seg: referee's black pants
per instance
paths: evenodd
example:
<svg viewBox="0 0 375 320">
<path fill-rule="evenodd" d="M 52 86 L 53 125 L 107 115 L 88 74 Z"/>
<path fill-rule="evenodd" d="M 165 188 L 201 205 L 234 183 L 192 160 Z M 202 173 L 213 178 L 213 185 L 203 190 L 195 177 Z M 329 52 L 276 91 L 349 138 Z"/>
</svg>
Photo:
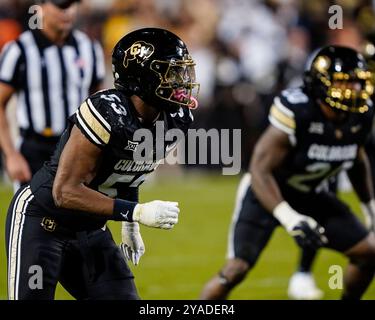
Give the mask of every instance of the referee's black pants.
<svg viewBox="0 0 375 320">
<path fill-rule="evenodd" d="M 75 299 L 138 299 L 133 276 L 120 250 L 113 240 L 111 233 L 107 228 L 89 231 L 76 232 L 63 228 L 52 219 L 43 216 L 43 210 L 36 202 L 28 185 L 19 189 L 12 201 L 8 211 L 6 226 L 6 237 L 8 272 L 8 299 L 13 300 L 54 300 L 56 286 L 59 281 Z"/>
<path fill-rule="evenodd" d="M 20 152 L 26 160 L 30 168 L 32 175 L 33 175 L 43 166 L 44 162 L 50 160 L 50 159 L 54 152 L 57 144 L 59 140 L 59 137 L 50 137 L 48 138 L 34 133 L 22 132 L 22 141 L 20 145 Z M 23 186 L 29 183 L 25 182 L 20 185 Z"/>
</svg>

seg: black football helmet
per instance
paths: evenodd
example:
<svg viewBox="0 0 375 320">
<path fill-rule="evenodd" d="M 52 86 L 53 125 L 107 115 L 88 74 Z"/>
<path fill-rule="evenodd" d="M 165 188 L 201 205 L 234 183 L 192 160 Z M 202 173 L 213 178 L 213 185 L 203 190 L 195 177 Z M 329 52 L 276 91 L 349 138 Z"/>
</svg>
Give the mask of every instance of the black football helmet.
<svg viewBox="0 0 375 320">
<path fill-rule="evenodd" d="M 180 38 L 171 32 L 163 29 L 155 28 L 144 28 L 132 32 L 123 37 L 116 45 L 112 54 L 112 65 L 116 88 L 123 91 L 129 96 L 134 95 L 138 96 L 147 103 L 161 110 L 165 110 L 168 112 L 175 112 L 182 106 L 193 109 L 197 108 L 198 104 L 197 97 L 199 89 L 199 85 L 196 81 L 195 76 L 195 64 L 191 57 L 185 44 Z"/>
<path fill-rule="evenodd" d="M 317 101 L 331 107 L 335 110 L 347 112 L 360 113 L 367 112 L 371 106 L 370 98 L 374 90 L 372 72 L 368 70 L 366 62 L 363 56 L 354 50 L 346 47 L 336 46 L 326 46 L 313 53 L 306 66 L 304 77 L 304 83 L 307 90 Z"/>
</svg>

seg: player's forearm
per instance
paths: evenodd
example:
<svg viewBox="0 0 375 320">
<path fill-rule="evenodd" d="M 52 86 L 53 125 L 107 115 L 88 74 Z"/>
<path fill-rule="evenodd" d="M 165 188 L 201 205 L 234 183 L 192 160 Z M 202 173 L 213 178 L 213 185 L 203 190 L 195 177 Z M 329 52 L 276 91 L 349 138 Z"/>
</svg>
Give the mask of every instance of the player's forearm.
<svg viewBox="0 0 375 320">
<path fill-rule="evenodd" d="M 274 208 L 284 200 L 281 193 L 277 183 L 271 172 L 266 172 L 258 170 L 258 172 L 256 169 L 252 171 L 252 188 L 258 199 L 264 207 L 267 210 L 271 213 L 273 212 Z"/>
<path fill-rule="evenodd" d="M 7 157 L 16 151 L 15 147 L 11 138 L 10 130 L 9 128 L 9 124 L 6 115 L 5 108 L 4 106 L 0 104 L 0 146 L 5 156 Z"/>
<path fill-rule="evenodd" d="M 114 200 L 94 190 L 87 187 L 84 184 L 72 185 L 67 184 L 63 185 L 56 184 L 53 188 L 53 196 L 56 206 L 67 209 L 73 210 L 77 210 L 86 212 L 91 213 L 95 215 L 107 216 L 111 216 L 113 214 Z"/>
<path fill-rule="evenodd" d="M 362 203 L 367 203 L 370 199 L 374 198 L 374 194 L 373 185 L 371 178 L 371 169 L 367 155 L 363 149 L 359 150 L 359 155 L 354 165 L 348 172 L 349 177 L 353 187 Z"/>
<path fill-rule="evenodd" d="M 147 226 L 164 229 L 171 229 L 178 221 L 178 216 L 179 210 L 177 202 L 173 202 L 156 200 L 147 203 L 139 204 L 135 202 L 119 199 L 112 199 L 94 190 L 87 188 L 84 184 L 76 185 L 67 185 L 63 186 L 56 183 L 53 188 L 53 197 L 56 205 L 61 208 L 86 212 L 97 216 L 101 216 L 110 220 L 132 222 L 138 222 Z"/>
<path fill-rule="evenodd" d="M 253 190 L 263 206 L 271 213 L 272 213 L 277 206 L 284 201 L 279 187 L 273 175 L 273 173 L 284 161 L 290 151 L 291 147 L 288 135 L 274 127 L 269 126 L 263 134 L 256 145 L 254 151 L 250 166 L 250 170 L 252 175 L 252 184 Z"/>
</svg>

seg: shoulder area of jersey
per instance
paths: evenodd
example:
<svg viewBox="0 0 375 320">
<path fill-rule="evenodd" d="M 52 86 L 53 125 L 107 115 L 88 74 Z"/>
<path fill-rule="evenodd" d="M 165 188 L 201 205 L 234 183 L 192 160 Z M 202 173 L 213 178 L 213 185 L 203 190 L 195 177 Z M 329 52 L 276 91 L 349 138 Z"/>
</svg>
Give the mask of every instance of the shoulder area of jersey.
<svg viewBox="0 0 375 320">
<path fill-rule="evenodd" d="M 288 127 L 283 131 L 294 132 L 297 126 L 297 121 L 300 125 L 302 121 L 309 120 L 313 114 L 311 106 L 311 100 L 307 94 L 303 90 L 300 86 L 299 88 L 291 88 L 284 90 L 278 95 L 274 98 L 273 103 L 270 109 L 269 116 L 271 123 L 275 125 L 282 124 L 283 127 Z"/>
<path fill-rule="evenodd" d="M 130 113 L 128 97 L 127 97 L 120 91 L 116 89 L 105 89 L 96 92 L 88 97 L 86 101 L 94 108 L 101 113 L 106 113 L 109 117 L 110 115 L 124 117 L 129 117 Z"/>
<path fill-rule="evenodd" d="M 279 95 L 275 97 L 275 101 L 279 100 L 282 103 L 286 106 L 301 105 L 309 104 L 311 102 L 311 98 L 304 91 L 303 87 L 297 87 L 295 88 L 289 88 L 282 91 Z"/>
</svg>

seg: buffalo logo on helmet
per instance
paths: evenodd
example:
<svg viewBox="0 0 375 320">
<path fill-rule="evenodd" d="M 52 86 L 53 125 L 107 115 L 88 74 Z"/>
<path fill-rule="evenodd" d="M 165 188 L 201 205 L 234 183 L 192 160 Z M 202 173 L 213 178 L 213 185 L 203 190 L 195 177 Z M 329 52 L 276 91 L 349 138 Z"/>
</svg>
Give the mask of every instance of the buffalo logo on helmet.
<svg viewBox="0 0 375 320">
<path fill-rule="evenodd" d="M 314 66 L 319 72 L 324 74 L 328 72 L 327 71 L 331 64 L 331 60 L 326 56 L 319 56 L 316 60 L 314 64 Z"/>
<path fill-rule="evenodd" d="M 129 67 L 129 62 L 133 60 L 134 60 L 139 64 L 141 64 L 148 60 L 154 52 L 155 49 L 153 45 L 145 42 L 143 41 L 138 41 L 134 43 L 133 43 L 130 48 L 128 48 L 125 52 L 124 63 L 123 63 L 125 68 Z"/>
</svg>

